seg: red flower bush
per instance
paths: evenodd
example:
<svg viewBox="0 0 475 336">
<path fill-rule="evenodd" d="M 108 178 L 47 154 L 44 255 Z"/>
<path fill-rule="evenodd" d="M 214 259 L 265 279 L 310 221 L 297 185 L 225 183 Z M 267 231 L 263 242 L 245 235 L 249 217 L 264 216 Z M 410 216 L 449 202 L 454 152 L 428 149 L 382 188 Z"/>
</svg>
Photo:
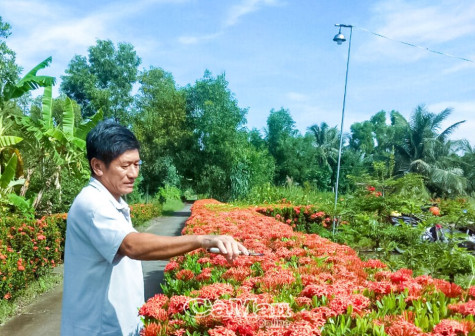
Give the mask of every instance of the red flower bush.
<svg viewBox="0 0 475 336">
<path fill-rule="evenodd" d="M 59 215 L 46 216 L 36 220 L 13 216 L 0 218 L 0 299 L 7 300 L 14 299 L 18 291 L 27 287 L 29 283 L 48 272 L 59 263 L 61 262 L 62 254 L 64 247 L 64 235 L 66 214 L 57 214 Z"/>
<path fill-rule="evenodd" d="M 475 295 L 473 287 L 466 290 L 452 283 L 425 275 L 414 278 L 411 269 L 401 269 L 393 272 L 379 260 L 361 261 L 355 251 L 347 246 L 334 243 L 317 235 L 296 232 L 285 222 L 307 216 L 323 223 L 328 216 L 310 206 L 296 207 L 288 204 L 244 209 L 220 203 L 214 200 L 201 200 L 193 205 L 192 214 L 183 230 L 183 234 L 230 234 L 250 249 L 264 254 L 261 256 L 240 256 L 231 266 L 222 255 L 210 254 L 203 250 L 194 251 L 183 257 L 174 258 L 165 269 L 165 290 L 168 300 L 161 296 L 147 302 L 139 311 L 145 319 L 145 331 L 154 323 L 160 325 L 161 329 L 155 326 L 157 335 L 177 335 L 194 334 L 250 336 L 285 335 L 332 335 L 332 327 L 356 334 L 386 334 L 395 336 L 422 335 L 466 335 L 475 330 L 471 320 L 474 310 L 473 300 L 464 301 Z M 427 306 L 438 307 L 436 318 Z"/>
</svg>

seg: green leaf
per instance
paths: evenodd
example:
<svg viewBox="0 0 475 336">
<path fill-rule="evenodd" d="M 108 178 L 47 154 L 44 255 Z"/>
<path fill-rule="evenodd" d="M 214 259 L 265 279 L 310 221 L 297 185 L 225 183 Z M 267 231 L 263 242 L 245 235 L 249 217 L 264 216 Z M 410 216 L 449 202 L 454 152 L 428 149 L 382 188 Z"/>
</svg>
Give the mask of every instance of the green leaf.
<svg viewBox="0 0 475 336">
<path fill-rule="evenodd" d="M 46 129 L 49 129 L 53 127 L 52 112 L 52 102 L 53 104 L 52 95 L 52 86 L 48 86 L 44 88 L 44 92 L 42 102 L 42 119 Z"/>
<path fill-rule="evenodd" d="M 23 139 L 23 138 L 15 136 L 0 136 L 0 148 L 5 147 L 12 146 L 22 141 Z"/>
<path fill-rule="evenodd" d="M 86 141 L 82 139 L 75 137 L 71 139 L 71 142 L 77 147 L 82 150 L 84 150 L 86 147 Z"/>
<path fill-rule="evenodd" d="M 102 109 L 99 109 L 87 122 L 80 125 L 76 130 L 75 136 L 78 138 L 83 139 L 85 140 L 87 135 L 91 129 L 92 130 L 100 121 L 102 121 L 104 117 Z"/>
<path fill-rule="evenodd" d="M 56 128 L 53 128 L 48 130 L 43 134 L 45 135 L 52 138 L 57 141 L 59 142 L 63 142 L 67 139 L 66 138 L 64 134 L 60 129 Z"/>
<path fill-rule="evenodd" d="M 45 68 L 49 66 L 52 61 L 52 57 L 50 56 L 36 66 L 26 74 L 23 78 L 23 79 L 18 82 L 18 85 L 20 85 L 26 80 L 31 77 L 36 76 L 37 72 L 40 70 Z"/>
<path fill-rule="evenodd" d="M 26 209 L 31 208 L 31 201 L 27 201 L 24 197 L 19 196 L 15 194 L 10 194 L 7 196 L 10 203 L 16 207 L 22 209 Z"/>
<path fill-rule="evenodd" d="M 68 137 L 73 137 L 74 135 L 74 113 L 72 101 L 69 97 L 66 97 L 66 107 L 63 113 L 63 133 Z"/>
<path fill-rule="evenodd" d="M 23 178 L 16 180 L 9 181 L 11 182 L 9 183 L 7 189 L 10 189 L 18 185 L 22 185 L 24 184 L 26 180 Z"/>
<path fill-rule="evenodd" d="M 7 83 L 4 88 L 4 100 L 6 101 L 10 99 L 18 98 L 29 91 L 36 89 L 40 87 L 45 87 L 54 85 L 56 81 L 54 77 L 48 76 L 37 76 L 36 74 L 39 70 L 49 66 L 52 60 L 52 57 L 49 57 L 46 59 L 31 70 L 16 84 Z"/>
<path fill-rule="evenodd" d="M 10 183 L 15 177 L 17 162 L 17 158 L 16 154 L 13 154 L 11 158 L 9 160 L 1 176 L 0 177 L 0 188 L 5 189 L 9 186 Z"/>
</svg>

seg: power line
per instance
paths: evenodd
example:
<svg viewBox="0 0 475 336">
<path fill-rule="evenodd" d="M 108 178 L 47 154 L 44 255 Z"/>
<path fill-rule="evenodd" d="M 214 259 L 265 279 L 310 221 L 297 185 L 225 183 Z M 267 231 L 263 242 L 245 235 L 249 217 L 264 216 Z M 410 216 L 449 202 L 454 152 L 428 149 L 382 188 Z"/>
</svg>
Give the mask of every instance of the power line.
<svg viewBox="0 0 475 336">
<path fill-rule="evenodd" d="M 403 44 L 430 52 L 449 57 L 473 63 L 475 63 L 475 61 L 470 59 L 453 55 L 421 46 L 411 43 L 391 38 L 378 33 L 373 32 L 367 29 L 353 26 L 353 28 L 363 31 L 365 31 L 376 36 L 389 40 Z"/>
</svg>

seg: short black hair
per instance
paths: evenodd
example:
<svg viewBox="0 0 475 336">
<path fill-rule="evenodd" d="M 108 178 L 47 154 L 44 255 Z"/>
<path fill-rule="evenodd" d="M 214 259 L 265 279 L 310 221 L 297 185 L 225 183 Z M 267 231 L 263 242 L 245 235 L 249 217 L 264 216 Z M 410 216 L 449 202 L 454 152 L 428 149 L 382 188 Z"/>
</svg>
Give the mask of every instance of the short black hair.
<svg viewBox="0 0 475 336">
<path fill-rule="evenodd" d="M 96 158 L 104 162 L 107 168 L 112 161 L 127 151 L 136 149 L 140 151 L 140 143 L 132 132 L 127 128 L 112 120 L 105 120 L 100 122 L 87 134 L 86 141 L 87 157 L 92 173 L 94 173 L 91 166 L 91 162 L 92 158 Z"/>
</svg>

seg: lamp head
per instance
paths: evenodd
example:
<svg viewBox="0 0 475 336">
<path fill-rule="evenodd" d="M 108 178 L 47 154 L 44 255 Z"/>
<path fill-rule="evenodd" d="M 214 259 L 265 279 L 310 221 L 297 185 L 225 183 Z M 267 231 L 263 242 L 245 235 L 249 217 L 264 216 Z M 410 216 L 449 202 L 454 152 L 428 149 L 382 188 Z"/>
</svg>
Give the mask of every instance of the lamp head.
<svg viewBox="0 0 475 336">
<path fill-rule="evenodd" d="M 333 37 L 333 41 L 334 41 L 339 45 L 341 45 L 344 41 L 345 43 L 346 39 L 342 33 L 341 32 L 341 26 L 339 29 L 339 33 L 335 35 L 334 39 Z"/>
</svg>

